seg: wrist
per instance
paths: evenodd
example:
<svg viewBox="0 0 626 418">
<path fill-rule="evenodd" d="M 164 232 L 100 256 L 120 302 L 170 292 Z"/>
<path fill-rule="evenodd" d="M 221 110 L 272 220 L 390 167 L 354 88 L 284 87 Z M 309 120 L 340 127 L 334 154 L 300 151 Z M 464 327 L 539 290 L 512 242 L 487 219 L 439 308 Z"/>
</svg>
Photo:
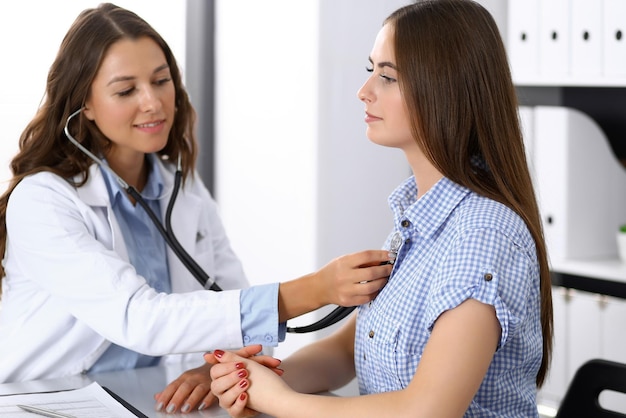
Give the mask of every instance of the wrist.
<svg viewBox="0 0 626 418">
<path fill-rule="evenodd" d="M 280 394 L 275 400 L 271 402 L 270 410 L 267 414 L 277 418 L 293 418 L 293 411 L 300 410 L 302 405 L 299 399 L 302 395 L 299 393 L 289 389 Z"/>
<path fill-rule="evenodd" d="M 316 273 L 312 273 L 291 281 L 279 284 L 278 301 L 279 318 L 280 322 L 284 322 L 290 319 L 315 310 L 327 303 L 321 290 L 321 285 Z"/>
</svg>

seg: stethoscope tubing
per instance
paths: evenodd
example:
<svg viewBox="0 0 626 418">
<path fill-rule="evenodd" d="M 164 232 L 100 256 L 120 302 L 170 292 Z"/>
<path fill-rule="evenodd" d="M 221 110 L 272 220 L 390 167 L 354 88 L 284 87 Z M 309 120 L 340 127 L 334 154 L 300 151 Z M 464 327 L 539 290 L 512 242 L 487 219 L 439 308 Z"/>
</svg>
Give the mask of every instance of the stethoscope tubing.
<svg viewBox="0 0 626 418">
<path fill-rule="evenodd" d="M 174 185 L 165 214 L 165 225 L 161 222 L 138 191 L 132 186 L 127 183 L 99 158 L 77 141 L 69 131 L 69 121 L 84 109 L 80 108 L 67 118 L 64 128 L 65 135 L 76 147 L 101 167 L 110 172 L 120 185 L 145 211 L 161 235 L 177 257 L 200 284 L 206 289 L 214 291 L 222 291 L 221 287 L 215 283 L 205 271 L 197 263 L 178 241 L 171 226 L 171 216 L 176 199 L 182 183 L 182 174 L 181 161 L 179 155 L 174 181 Z M 316 322 L 307 326 L 295 327 L 287 327 L 287 333 L 308 333 L 323 329 L 340 321 L 351 313 L 356 307 L 345 307 L 337 306 L 330 314 Z"/>
<path fill-rule="evenodd" d="M 68 117 L 64 128 L 64 132 L 67 138 L 84 153 L 100 166 L 110 172 L 124 190 L 140 204 L 145 211 L 168 245 L 188 270 L 204 288 L 216 291 L 222 290 L 210 277 L 195 261 L 182 246 L 177 239 L 171 227 L 171 215 L 176 198 L 182 182 L 182 171 L 180 158 L 179 156 L 173 190 L 169 200 L 166 212 L 165 219 L 166 226 L 163 225 L 137 190 L 132 186 L 127 183 L 100 159 L 76 140 L 69 131 L 69 124 L 71 119 L 79 114 L 84 108 L 80 108 Z"/>
</svg>

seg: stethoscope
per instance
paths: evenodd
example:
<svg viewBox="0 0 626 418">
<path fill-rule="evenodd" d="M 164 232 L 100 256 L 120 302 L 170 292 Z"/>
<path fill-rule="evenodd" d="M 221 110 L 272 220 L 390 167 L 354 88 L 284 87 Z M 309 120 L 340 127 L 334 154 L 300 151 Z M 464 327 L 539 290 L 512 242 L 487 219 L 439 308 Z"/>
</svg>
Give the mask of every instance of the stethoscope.
<svg viewBox="0 0 626 418">
<path fill-rule="evenodd" d="M 174 185 L 165 214 L 165 226 L 160 222 L 158 218 L 141 195 L 135 188 L 127 183 L 99 158 L 77 141 L 69 132 L 69 124 L 72 118 L 78 115 L 84 108 L 80 108 L 67 118 L 64 128 L 65 135 L 75 146 L 102 168 L 111 173 L 118 183 L 146 212 L 165 241 L 188 270 L 205 289 L 216 291 L 222 291 L 221 287 L 202 269 L 182 246 L 177 239 L 171 227 L 171 215 L 182 180 L 182 162 L 179 154 L 175 176 Z M 343 307 L 339 306 L 326 316 L 313 324 L 299 327 L 287 327 L 286 331 L 290 333 L 307 333 L 323 329 L 340 321 L 350 314 L 357 307 Z"/>
</svg>

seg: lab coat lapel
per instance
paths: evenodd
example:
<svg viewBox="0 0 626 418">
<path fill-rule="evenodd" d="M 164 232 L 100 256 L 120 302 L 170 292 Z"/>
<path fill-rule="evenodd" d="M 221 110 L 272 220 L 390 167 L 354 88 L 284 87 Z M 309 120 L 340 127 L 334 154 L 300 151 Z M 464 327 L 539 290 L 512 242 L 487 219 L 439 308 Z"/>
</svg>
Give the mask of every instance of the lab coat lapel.
<svg viewBox="0 0 626 418">
<path fill-rule="evenodd" d="M 89 167 L 89 177 L 86 183 L 82 186 L 77 188 L 77 193 L 80 199 L 91 208 L 94 214 L 94 224 L 98 234 L 97 239 L 118 253 L 125 261 L 129 261 L 128 253 L 120 227 L 113 213 L 104 179 L 98 165 L 94 163 Z M 78 175 L 73 179 L 76 183 L 82 180 L 82 176 Z"/>
</svg>

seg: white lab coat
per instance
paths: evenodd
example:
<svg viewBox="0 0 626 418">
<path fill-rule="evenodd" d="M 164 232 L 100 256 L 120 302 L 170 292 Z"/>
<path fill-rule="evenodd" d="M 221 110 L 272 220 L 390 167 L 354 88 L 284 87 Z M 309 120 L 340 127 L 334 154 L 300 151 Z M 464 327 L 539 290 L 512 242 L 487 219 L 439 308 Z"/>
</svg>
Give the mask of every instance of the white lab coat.
<svg viewBox="0 0 626 418">
<path fill-rule="evenodd" d="M 168 258 L 173 294 L 159 294 L 147 285 L 130 264 L 120 228 L 111 208 L 105 184 L 98 166 L 93 164 L 87 184 L 78 188 L 52 173 L 42 172 L 23 179 L 11 194 L 7 212 L 7 250 L 4 262 L 7 276 L 3 281 L 3 294 L 0 306 L 0 382 L 59 377 L 81 373 L 89 369 L 112 342 L 145 354 L 156 356 L 180 353 L 199 353 L 218 348 L 235 348 L 243 345 L 241 332 L 239 290 L 219 292 L 205 291 L 168 247 Z M 241 264 L 231 249 L 214 201 L 196 174 L 195 180 L 189 179 L 179 193 L 172 215 L 172 227 L 181 244 L 223 289 L 239 289 L 248 286 Z M 167 190 L 172 190 L 173 168 L 158 162 Z M 161 205 L 163 219 L 169 195 Z"/>
</svg>

